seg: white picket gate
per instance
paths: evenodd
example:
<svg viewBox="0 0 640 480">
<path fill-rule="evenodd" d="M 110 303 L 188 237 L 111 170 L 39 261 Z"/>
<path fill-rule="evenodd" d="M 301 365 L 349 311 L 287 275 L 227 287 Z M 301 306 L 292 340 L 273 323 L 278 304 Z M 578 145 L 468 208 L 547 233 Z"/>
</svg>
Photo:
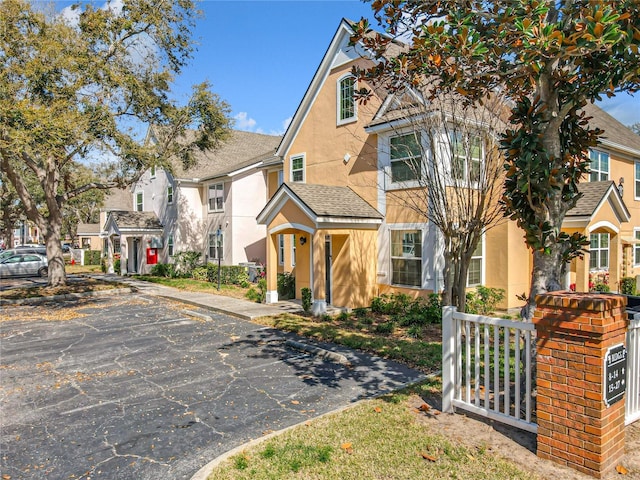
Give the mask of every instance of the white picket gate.
<svg viewBox="0 0 640 480">
<path fill-rule="evenodd" d="M 457 312 L 455 307 L 443 307 L 443 411 L 452 412 L 454 407 L 462 409 L 535 433 L 537 432 L 532 395 L 531 349 L 535 330 L 533 323 L 521 322 L 461 313 Z"/>
<path fill-rule="evenodd" d="M 630 320 L 627 335 L 627 350 L 628 354 L 627 361 L 627 375 L 625 415 L 625 423 L 628 425 L 640 419 L 640 314 L 635 314 Z"/>
</svg>

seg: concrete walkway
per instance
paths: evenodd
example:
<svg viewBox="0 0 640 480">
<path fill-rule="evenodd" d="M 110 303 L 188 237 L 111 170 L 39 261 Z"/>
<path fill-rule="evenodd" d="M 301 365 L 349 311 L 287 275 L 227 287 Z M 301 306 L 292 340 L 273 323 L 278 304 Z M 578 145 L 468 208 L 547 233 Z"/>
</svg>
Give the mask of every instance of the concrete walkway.
<svg viewBox="0 0 640 480">
<path fill-rule="evenodd" d="M 176 300 L 215 312 L 231 315 L 242 319 L 249 320 L 264 316 L 272 316 L 284 313 L 299 313 L 303 311 L 301 303 L 294 301 L 283 301 L 273 304 L 263 304 L 226 296 L 221 294 L 195 292 L 178 289 L 140 280 L 134 278 L 115 275 L 96 275 L 92 277 L 103 280 L 120 282 L 135 288 L 140 292 Z"/>
</svg>

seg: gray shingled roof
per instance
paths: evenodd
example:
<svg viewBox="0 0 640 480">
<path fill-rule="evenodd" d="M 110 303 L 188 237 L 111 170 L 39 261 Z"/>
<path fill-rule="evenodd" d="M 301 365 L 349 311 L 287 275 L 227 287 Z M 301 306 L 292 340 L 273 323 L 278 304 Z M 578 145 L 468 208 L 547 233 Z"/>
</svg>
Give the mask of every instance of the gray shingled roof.
<svg viewBox="0 0 640 480">
<path fill-rule="evenodd" d="M 162 225 L 154 212 L 121 211 L 114 211 L 110 213 L 110 218 L 113 220 L 120 230 L 162 229 Z"/>
<path fill-rule="evenodd" d="M 130 188 L 112 188 L 107 192 L 102 210 L 110 211 L 113 210 L 132 210 L 133 197 Z"/>
<path fill-rule="evenodd" d="M 180 162 L 173 162 L 174 178 L 187 179 L 195 179 L 202 180 L 226 175 L 234 171 L 269 158 L 273 155 L 282 138 L 281 136 L 277 136 L 234 130 L 229 138 L 217 149 L 213 151 L 202 152 L 197 154 L 197 164 L 188 170 L 184 170 Z"/>
<path fill-rule="evenodd" d="M 381 219 L 383 216 L 349 187 L 320 185 L 297 183 L 287 183 L 286 185 L 298 199 L 308 207 L 313 213 L 319 217 L 367 218 Z"/>
<path fill-rule="evenodd" d="M 640 151 L 640 136 L 636 134 L 620 122 L 603 110 L 595 105 L 589 103 L 582 109 L 588 116 L 593 117 L 589 122 L 591 126 L 605 130 L 601 138 L 610 142 Z"/>
<path fill-rule="evenodd" d="M 613 183 L 612 181 L 601 181 L 597 182 L 584 182 L 579 184 L 579 190 L 583 195 L 578 201 L 575 207 L 567 212 L 567 217 L 590 216 L 594 213 L 606 193 Z"/>
<path fill-rule="evenodd" d="M 77 235 L 97 235 L 101 232 L 100 223 L 79 223 L 77 227 Z"/>
</svg>

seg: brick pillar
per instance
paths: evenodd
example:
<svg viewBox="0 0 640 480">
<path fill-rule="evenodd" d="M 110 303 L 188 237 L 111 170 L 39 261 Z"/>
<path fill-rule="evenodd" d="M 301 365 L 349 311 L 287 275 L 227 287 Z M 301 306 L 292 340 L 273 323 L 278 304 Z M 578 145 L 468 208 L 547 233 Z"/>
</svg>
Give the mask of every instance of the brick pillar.
<svg viewBox="0 0 640 480">
<path fill-rule="evenodd" d="M 625 429 L 625 416 L 624 399 L 607 407 L 604 400 L 604 361 L 608 347 L 625 342 L 627 319 L 625 311 L 626 297 L 620 295 L 565 292 L 556 292 L 535 297 L 537 304 L 534 319 L 537 335 L 537 420 L 538 424 L 537 455 L 596 477 L 601 478 L 615 466 L 624 453 Z"/>
</svg>

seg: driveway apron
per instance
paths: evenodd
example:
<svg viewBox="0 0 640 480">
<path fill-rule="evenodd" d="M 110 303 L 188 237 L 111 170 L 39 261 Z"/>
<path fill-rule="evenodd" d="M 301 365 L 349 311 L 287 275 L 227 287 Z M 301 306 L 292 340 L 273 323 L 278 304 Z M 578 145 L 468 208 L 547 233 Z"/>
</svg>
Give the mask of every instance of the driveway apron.
<svg viewBox="0 0 640 480">
<path fill-rule="evenodd" d="M 217 456 L 249 440 L 317 416 L 363 398 L 373 396 L 421 379 L 422 375 L 399 364 L 332 345 L 324 346 L 346 357 L 352 366 L 334 363 L 307 351 L 290 347 L 303 339 L 232 317 L 145 295 L 129 295 L 117 298 L 93 298 L 68 303 L 37 306 L 5 306 L 0 313 L 0 454 L 2 478 L 21 479 L 125 479 L 190 478 L 199 468 Z"/>
</svg>

